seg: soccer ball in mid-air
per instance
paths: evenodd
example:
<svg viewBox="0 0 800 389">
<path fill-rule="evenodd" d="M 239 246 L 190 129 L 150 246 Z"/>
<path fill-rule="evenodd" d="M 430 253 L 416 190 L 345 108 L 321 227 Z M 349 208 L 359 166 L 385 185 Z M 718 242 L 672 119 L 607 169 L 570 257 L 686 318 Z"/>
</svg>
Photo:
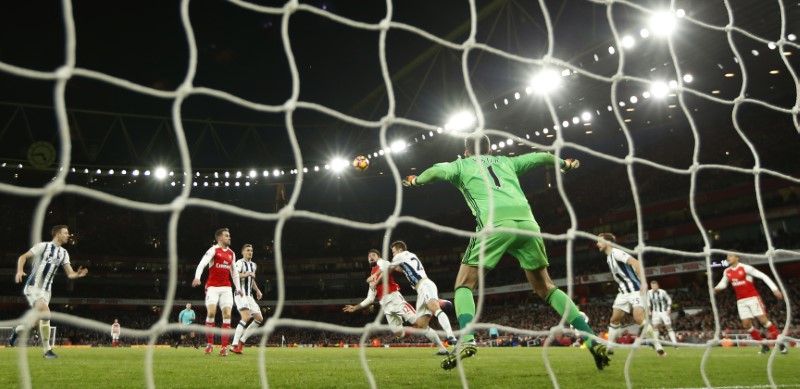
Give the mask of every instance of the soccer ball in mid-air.
<svg viewBox="0 0 800 389">
<path fill-rule="evenodd" d="M 358 156 L 353 160 L 352 164 L 356 171 L 363 171 L 369 168 L 369 160 L 364 156 Z"/>
</svg>

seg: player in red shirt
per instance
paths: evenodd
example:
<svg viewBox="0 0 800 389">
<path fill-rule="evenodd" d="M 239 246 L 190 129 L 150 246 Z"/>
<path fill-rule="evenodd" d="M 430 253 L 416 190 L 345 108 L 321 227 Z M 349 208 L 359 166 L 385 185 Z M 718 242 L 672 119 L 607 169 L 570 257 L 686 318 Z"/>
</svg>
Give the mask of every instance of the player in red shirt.
<svg viewBox="0 0 800 389">
<path fill-rule="evenodd" d="M 744 328 L 749 332 L 753 339 L 758 341 L 762 340 L 760 332 L 753 327 L 752 319 L 756 318 L 768 332 L 768 339 L 772 340 L 778 338 L 778 331 L 775 325 L 768 319 L 764 305 L 760 295 L 754 285 L 753 278 L 758 278 L 765 282 L 778 300 L 783 300 L 783 296 L 778 287 L 766 274 L 749 265 L 740 263 L 740 256 L 730 253 L 727 257 L 729 266 L 725 271 L 723 277 L 713 290 L 715 294 L 727 287 L 730 281 L 736 294 L 738 311 Z M 764 354 L 769 352 L 769 346 L 764 344 L 760 353 Z M 781 344 L 780 349 L 783 354 L 787 353 L 786 345 Z"/>
<path fill-rule="evenodd" d="M 396 283 L 391 272 L 388 275 L 388 290 L 385 298 L 383 285 L 379 284 L 374 287 L 370 286 L 367 297 L 360 303 L 356 305 L 346 305 L 342 311 L 350 313 L 369 307 L 377 299 L 383 307 L 385 316 L 390 327 L 393 333 L 399 338 L 407 336 L 404 326 L 405 323 L 415 323 L 416 319 L 416 310 L 405 300 L 400 292 L 400 285 Z M 377 261 L 381 259 L 379 250 L 371 249 L 368 253 L 368 263 L 372 266 L 371 275 L 378 273 L 381 269 L 377 266 Z M 437 344 L 438 335 L 429 327 L 425 335 L 428 339 Z M 441 346 L 438 351 L 437 355 L 448 355 L 447 349 Z M 448 301 L 441 300 L 442 304 L 453 304 Z"/>
<path fill-rule="evenodd" d="M 214 233 L 217 244 L 208 249 L 197 267 L 192 287 L 198 286 L 201 282 L 200 278 L 205 267 L 209 267 L 209 274 L 205 287 L 207 314 L 205 325 L 211 328 L 215 327 L 215 318 L 217 305 L 222 309 L 223 318 L 221 328 L 226 331 L 221 335 L 221 345 L 220 356 L 227 356 L 227 350 L 229 335 L 227 331 L 231 328 L 231 313 L 233 305 L 233 296 L 231 288 L 231 279 L 233 279 L 237 295 L 243 295 L 237 270 L 235 264 L 235 253 L 230 249 L 231 237 L 228 228 L 221 228 Z M 214 333 L 209 331 L 207 335 L 207 346 L 204 353 L 209 354 L 213 351 L 213 343 Z"/>
<path fill-rule="evenodd" d="M 121 329 L 118 319 L 114 319 L 114 323 L 111 326 L 111 332 L 110 332 L 112 339 L 112 347 L 118 347 L 119 343 L 119 340 Z"/>
</svg>

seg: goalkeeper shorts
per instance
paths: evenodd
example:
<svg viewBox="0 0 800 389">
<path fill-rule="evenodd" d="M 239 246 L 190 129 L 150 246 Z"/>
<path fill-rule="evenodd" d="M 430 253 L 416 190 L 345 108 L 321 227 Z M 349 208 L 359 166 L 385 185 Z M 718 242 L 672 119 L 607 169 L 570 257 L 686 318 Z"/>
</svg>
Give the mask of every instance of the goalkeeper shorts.
<svg viewBox="0 0 800 389">
<path fill-rule="evenodd" d="M 518 260 L 522 269 L 533 270 L 544 267 L 549 265 L 542 237 L 508 232 L 493 232 L 487 236 L 479 236 L 471 239 L 461 263 L 468 266 L 480 266 L 490 270 L 494 268 L 506 252 Z M 494 228 L 515 229 L 539 233 L 541 229 L 536 222 L 531 220 L 503 220 L 496 223 Z M 481 245 L 483 241 L 484 250 L 484 262 L 480 262 Z"/>
</svg>

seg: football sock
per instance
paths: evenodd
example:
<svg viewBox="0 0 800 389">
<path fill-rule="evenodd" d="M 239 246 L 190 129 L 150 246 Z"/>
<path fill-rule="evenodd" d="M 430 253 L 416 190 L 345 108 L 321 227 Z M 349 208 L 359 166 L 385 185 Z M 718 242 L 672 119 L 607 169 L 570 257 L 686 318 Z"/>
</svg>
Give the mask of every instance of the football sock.
<svg viewBox="0 0 800 389">
<path fill-rule="evenodd" d="M 767 328 L 768 334 L 768 339 L 777 339 L 778 335 L 778 331 L 775 325 L 770 321 L 769 321 L 763 326 Z"/>
<path fill-rule="evenodd" d="M 565 308 L 568 309 L 567 322 L 569 323 L 578 330 L 586 332 L 590 334 L 595 334 L 580 314 L 578 309 L 572 301 L 564 292 L 557 288 L 556 289 L 551 290 L 545 300 L 553 307 L 560 316 L 564 316 Z M 590 337 L 583 335 L 581 337 L 588 348 L 593 347 L 593 342 Z"/>
<path fill-rule="evenodd" d="M 473 320 L 476 310 L 472 289 L 465 286 L 461 286 L 456 289 L 454 295 L 454 302 L 459 325 L 462 330 Z M 463 342 L 470 342 L 474 340 L 474 332 L 462 333 Z"/>
<path fill-rule="evenodd" d="M 621 328 L 621 324 L 610 324 L 608 328 L 608 341 L 611 342 L 616 342 L 618 335 L 619 337 L 619 332 Z"/>
<path fill-rule="evenodd" d="M 214 336 L 213 332 L 209 332 L 206 334 L 207 338 L 207 342 L 209 345 L 213 345 L 214 341 Z M 215 323 L 213 319 L 208 319 L 207 317 L 205 324 L 206 328 L 207 327 L 215 328 Z"/>
<path fill-rule="evenodd" d="M 652 343 L 656 350 L 664 350 L 658 338 L 658 334 L 651 325 L 647 324 L 640 327 L 640 334 L 644 334 Z"/>
<path fill-rule="evenodd" d="M 223 348 L 227 347 L 229 339 L 229 336 L 227 332 L 223 332 L 221 336 L 221 345 Z M 221 327 L 223 330 L 231 328 L 230 323 L 230 319 L 223 319 L 223 322 Z"/>
<path fill-rule="evenodd" d="M 245 322 L 240 320 L 235 331 L 235 333 L 234 338 L 232 343 L 234 346 L 238 344 L 242 335 L 244 332 L 245 327 L 246 323 Z"/>
<path fill-rule="evenodd" d="M 436 333 L 431 327 L 428 327 L 427 331 L 425 332 L 425 336 L 433 343 L 438 346 L 440 350 L 445 348 L 441 340 Z"/>
<path fill-rule="evenodd" d="M 669 337 L 672 343 L 677 343 L 676 335 L 674 330 L 670 329 L 669 328 L 668 333 Z"/>
<path fill-rule="evenodd" d="M 444 311 L 440 309 L 434 315 L 437 319 L 442 329 L 445 331 L 448 338 L 455 337 L 450 323 L 447 315 Z"/>
<path fill-rule="evenodd" d="M 49 339 L 50 341 L 50 320 L 41 320 L 40 323 L 39 328 L 41 336 L 42 346 L 45 352 L 51 349 Z"/>
<path fill-rule="evenodd" d="M 753 327 L 748 328 L 750 329 L 745 330 L 750 333 L 750 334 L 753 339 L 758 341 L 763 340 L 762 336 L 761 336 L 760 332 Z"/>
<path fill-rule="evenodd" d="M 248 325 L 244 334 L 240 340 L 243 343 L 247 341 L 254 331 L 256 331 L 258 327 L 263 323 L 254 319 L 253 319 L 251 323 Z"/>
</svg>

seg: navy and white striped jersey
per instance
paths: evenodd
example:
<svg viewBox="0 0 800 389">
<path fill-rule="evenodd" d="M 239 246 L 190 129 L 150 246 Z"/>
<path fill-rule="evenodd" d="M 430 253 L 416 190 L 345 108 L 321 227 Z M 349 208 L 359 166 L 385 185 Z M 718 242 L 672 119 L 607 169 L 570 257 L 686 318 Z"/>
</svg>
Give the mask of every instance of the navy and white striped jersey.
<svg viewBox="0 0 800 389">
<path fill-rule="evenodd" d="M 672 301 L 670 297 L 666 291 L 662 289 L 656 290 L 647 290 L 648 301 L 652 312 L 665 312 L 669 311 L 672 303 Z"/>
<path fill-rule="evenodd" d="M 247 273 L 251 272 L 255 274 L 257 266 L 255 262 L 251 261 L 247 261 L 243 259 L 238 259 L 235 264 L 239 274 Z M 253 296 L 252 292 L 253 292 L 252 284 L 253 278 L 247 278 L 245 282 L 244 280 L 241 285 L 245 297 L 246 296 Z"/>
<path fill-rule="evenodd" d="M 26 286 L 32 286 L 46 291 L 50 291 L 54 277 L 59 267 L 70 264 L 69 256 L 66 249 L 58 246 L 52 242 L 42 242 L 33 246 L 29 251 L 33 254 L 32 269 L 26 283 Z"/>
<path fill-rule="evenodd" d="M 607 263 L 611 273 L 618 286 L 619 292 L 624 293 L 639 292 L 641 285 L 641 283 L 633 267 L 626 262 L 632 257 L 625 252 L 616 248 L 612 248 L 611 252 L 607 256 Z"/>
<path fill-rule="evenodd" d="M 407 251 L 404 251 L 394 256 L 391 262 L 381 259 L 377 263 L 381 270 L 384 272 L 388 271 L 389 267 L 395 266 L 399 268 L 403 271 L 412 287 L 412 288 L 416 288 L 417 284 L 423 279 L 427 278 L 427 276 L 424 268 L 420 261 L 415 254 Z"/>
</svg>

